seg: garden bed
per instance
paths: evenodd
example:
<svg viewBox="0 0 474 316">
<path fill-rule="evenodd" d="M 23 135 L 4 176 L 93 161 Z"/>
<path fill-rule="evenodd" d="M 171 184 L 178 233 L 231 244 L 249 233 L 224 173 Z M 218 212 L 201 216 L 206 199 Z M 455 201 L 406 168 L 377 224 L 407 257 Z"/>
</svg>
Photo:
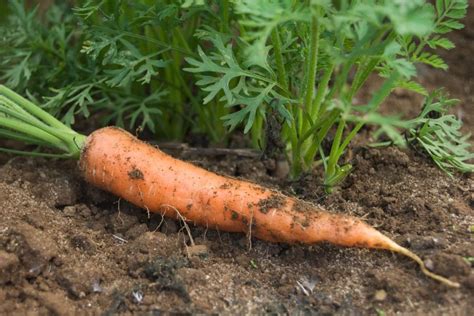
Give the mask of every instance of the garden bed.
<svg viewBox="0 0 474 316">
<path fill-rule="evenodd" d="M 301 312 L 351 314 L 395 313 L 468 315 L 473 308 L 474 275 L 472 271 L 474 252 L 472 226 L 474 222 L 474 175 L 456 175 L 453 179 L 436 168 L 429 159 L 416 151 L 393 148 L 369 148 L 362 132 L 347 155 L 355 168 L 340 188 L 330 196 L 325 196 L 318 171 L 293 183 L 269 176 L 268 163 L 256 158 L 241 157 L 239 153 L 203 155 L 198 152 L 173 151 L 174 155 L 214 171 L 257 182 L 322 205 L 329 210 L 351 214 L 362 218 L 403 245 L 420 254 L 434 271 L 462 283 L 461 289 L 449 289 L 425 277 L 414 263 L 403 257 L 384 251 L 340 248 L 328 245 L 300 246 L 277 245 L 249 239 L 244 235 L 213 231 L 191 226 L 191 233 L 196 246 L 189 248 L 189 237 L 182 224 L 147 213 L 96 189 L 81 181 L 74 162 L 53 162 L 49 160 L 0 156 L 0 314 L 36 312 L 40 314 L 169 312 L 247 314 Z M 474 125 L 474 78 L 469 70 L 474 50 L 474 11 L 471 7 L 464 31 L 450 34 L 457 48 L 444 54 L 451 70 L 444 72 L 421 69 L 424 83 L 432 87 L 443 86 L 462 103 L 455 109 L 465 124 L 464 129 L 472 132 Z M 393 111 L 414 114 L 419 110 L 420 98 L 408 93 L 397 92 L 383 105 L 387 114 Z"/>
</svg>

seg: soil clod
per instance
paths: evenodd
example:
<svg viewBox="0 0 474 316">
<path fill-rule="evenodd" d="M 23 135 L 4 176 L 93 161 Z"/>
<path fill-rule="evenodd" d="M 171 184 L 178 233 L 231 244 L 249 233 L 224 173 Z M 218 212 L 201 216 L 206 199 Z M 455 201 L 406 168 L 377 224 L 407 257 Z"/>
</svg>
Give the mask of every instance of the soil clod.
<svg viewBox="0 0 474 316">
<path fill-rule="evenodd" d="M 143 180 L 144 178 L 144 176 L 141 170 L 135 168 L 128 172 L 128 175 L 130 179 L 139 180 Z"/>
</svg>

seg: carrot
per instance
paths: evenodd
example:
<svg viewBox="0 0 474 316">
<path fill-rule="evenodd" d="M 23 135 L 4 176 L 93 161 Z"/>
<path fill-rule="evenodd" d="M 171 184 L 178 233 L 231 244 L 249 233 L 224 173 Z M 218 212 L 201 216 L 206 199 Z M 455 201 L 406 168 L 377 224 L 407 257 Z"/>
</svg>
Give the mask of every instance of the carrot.
<svg viewBox="0 0 474 316">
<path fill-rule="evenodd" d="M 79 159 L 79 166 L 84 178 L 91 184 L 113 193 L 150 212 L 158 212 L 168 217 L 174 218 L 179 217 L 196 224 L 230 232 L 244 232 L 252 236 L 271 242 L 298 243 L 311 244 L 323 241 L 342 246 L 372 248 L 389 250 L 409 257 L 418 263 L 423 273 L 432 278 L 452 287 L 459 287 L 459 284 L 428 271 L 418 256 L 360 220 L 349 216 L 330 213 L 317 206 L 252 183 L 218 175 L 188 163 L 175 159 L 156 148 L 139 140 L 130 134 L 118 128 L 110 127 L 99 129 L 87 137 L 72 130 L 31 102 L 0 84 L 0 137 L 11 139 L 54 149 L 63 153 L 57 154 L 37 152 L 25 152 L 3 148 L 0 151 L 18 154 L 52 157 Z"/>
<path fill-rule="evenodd" d="M 342 246 L 384 249 L 396 252 L 409 257 L 418 263 L 423 273 L 432 278 L 452 287 L 459 287 L 459 284 L 428 271 L 419 257 L 407 249 L 402 247 L 375 229 L 356 218 L 344 215 L 329 213 L 317 206 L 252 183 L 219 175 L 171 157 L 119 128 L 109 127 L 95 131 L 88 137 L 83 148 L 79 165 L 85 179 L 89 182 L 151 212 L 158 212 L 168 217 L 176 218 L 181 217 L 198 225 L 231 232 L 244 232 L 263 240 L 274 242 L 311 244 L 324 241 Z"/>
</svg>

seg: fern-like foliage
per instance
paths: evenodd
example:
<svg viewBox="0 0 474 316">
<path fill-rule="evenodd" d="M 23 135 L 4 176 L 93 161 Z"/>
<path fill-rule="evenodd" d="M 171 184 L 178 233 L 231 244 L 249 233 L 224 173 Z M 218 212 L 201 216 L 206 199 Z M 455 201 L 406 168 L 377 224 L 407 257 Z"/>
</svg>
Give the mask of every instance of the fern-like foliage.
<svg viewBox="0 0 474 316">
<path fill-rule="evenodd" d="M 268 63 L 269 59 L 268 57 L 271 47 L 267 43 L 272 31 L 278 26 L 287 22 L 310 21 L 311 15 L 307 8 L 298 4 L 291 0 L 275 1 L 264 1 L 244 0 L 235 2 L 235 10 L 239 17 L 239 24 L 245 26 L 247 30 L 242 39 L 249 43 L 244 50 L 246 61 L 249 66 L 255 65 L 263 68 L 269 72 L 273 71 Z"/>
<path fill-rule="evenodd" d="M 423 114 L 415 120 L 402 120 L 402 112 L 390 118 L 379 113 L 380 106 L 395 88 L 402 88 L 427 96 L 428 108 L 452 103 L 440 97 L 432 98 L 428 90 L 417 79 L 417 63 L 444 70 L 449 67 L 435 51 L 442 49 L 452 49 L 455 45 L 445 36 L 448 32 L 462 28 L 460 19 L 466 15 L 467 0 L 375 0 L 353 1 L 310 0 L 306 1 L 284 0 L 183 0 L 179 1 L 149 0 L 122 1 L 108 0 L 58 1 L 41 18 L 35 10 L 26 10 L 24 0 L 11 0 L 8 20 L 0 22 L 0 80 L 16 90 L 43 104 L 44 108 L 68 124 L 73 124 L 77 116 L 88 117 L 96 112 L 105 122 L 131 128 L 145 128 L 163 137 L 181 139 L 190 131 L 204 133 L 215 142 L 224 140 L 227 132 L 240 128 L 251 136 L 254 146 L 266 145 L 266 115 L 278 116 L 279 132 L 292 166 L 292 175 L 297 176 L 313 167 L 314 160 L 319 159 L 327 171 L 325 183 L 330 186 L 342 181 L 352 167 L 338 164 L 348 145 L 365 123 L 380 127 L 375 136 L 387 135 L 391 141 L 401 145 L 406 141 L 402 131 L 408 131 L 410 141 L 424 148 L 443 169 L 469 169 L 466 138 L 459 134 L 459 122 L 443 110 L 436 119 Z M 381 83 L 366 104 L 359 104 L 359 93 L 374 74 L 379 76 Z M 328 137 L 331 130 L 337 131 L 333 138 Z M 321 144 L 330 142 L 330 150 Z M 67 7 L 74 2 L 75 8 Z"/>
<path fill-rule="evenodd" d="M 461 132 L 462 122 L 453 115 L 447 114 L 448 109 L 459 101 L 454 99 L 449 99 L 440 91 L 436 91 L 426 98 L 423 108 L 420 114 L 417 118 L 410 122 L 414 126 L 408 129 L 409 139 L 410 143 L 421 146 L 429 155 L 438 166 L 449 174 L 456 170 L 463 172 L 474 172 L 474 165 L 472 162 L 474 158 L 474 154 L 468 149 L 472 146 L 469 143 L 470 134 L 465 135 Z"/>
<path fill-rule="evenodd" d="M 236 57 L 231 43 L 225 44 L 222 36 L 218 35 L 212 29 L 208 32 L 201 30 L 200 34 L 202 38 L 209 41 L 213 46 L 214 50 L 210 55 L 205 54 L 202 48 L 198 46 L 198 52 L 200 60 L 189 57 L 185 59 L 190 66 L 183 70 L 193 73 L 199 74 L 199 79 L 196 83 L 207 94 L 204 99 L 204 104 L 216 99 L 225 102 L 226 106 L 231 107 L 236 107 L 237 110 L 223 117 L 224 124 L 232 129 L 242 122 L 246 122 L 244 132 L 248 132 L 252 126 L 254 122 L 256 114 L 260 107 L 277 97 L 281 97 L 275 89 L 277 83 L 273 73 L 266 72 L 265 69 L 253 69 L 251 63 L 244 64 L 239 62 Z M 281 107 L 279 109 L 282 113 L 286 113 L 285 108 Z M 285 117 L 289 118 L 288 113 Z"/>
<path fill-rule="evenodd" d="M 78 71 L 77 62 L 80 58 L 77 46 L 72 45 L 75 34 L 74 24 L 78 21 L 71 15 L 67 13 L 67 7 L 63 5 L 59 6 L 53 6 L 46 14 L 44 18 L 45 22 L 41 23 L 37 17 L 37 10 L 26 11 L 24 1 L 15 0 L 8 3 L 11 13 L 0 28 L 0 79 L 10 87 L 21 93 L 29 87 L 33 87 L 41 93 L 47 92 L 49 86 L 61 83 L 68 83 L 77 79 Z"/>
<path fill-rule="evenodd" d="M 446 49 L 451 49 L 455 47 L 454 43 L 447 38 L 443 37 L 446 33 L 463 28 L 465 26 L 458 21 L 466 15 L 467 5 L 467 0 L 436 0 L 435 10 L 434 27 L 432 32 L 422 37 L 420 42 L 418 44 L 412 41 L 411 37 L 406 37 L 400 41 L 402 42 L 405 50 L 405 54 L 413 63 L 423 63 L 435 68 L 446 70 L 448 67 L 439 55 L 431 51 L 424 50 L 425 46 L 427 46 L 433 49 L 439 48 Z"/>
</svg>

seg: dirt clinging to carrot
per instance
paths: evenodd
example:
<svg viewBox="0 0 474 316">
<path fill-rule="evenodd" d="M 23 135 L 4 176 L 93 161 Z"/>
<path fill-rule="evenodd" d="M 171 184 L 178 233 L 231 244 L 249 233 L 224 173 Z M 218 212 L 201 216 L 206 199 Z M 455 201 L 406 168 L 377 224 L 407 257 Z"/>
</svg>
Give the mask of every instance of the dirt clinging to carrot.
<svg viewBox="0 0 474 316">
<path fill-rule="evenodd" d="M 134 168 L 128 173 L 128 174 L 131 180 L 132 179 L 139 180 L 143 180 L 144 178 L 144 176 L 141 170 Z"/>
<path fill-rule="evenodd" d="M 261 200 L 258 203 L 259 211 L 265 214 L 266 214 L 272 209 L 278 209 L 284 207 L 286 202 L 285 198 L 282 194 L 278 194 L 276 193 L 272 195 L 269 198 Z"/>
</svg>

